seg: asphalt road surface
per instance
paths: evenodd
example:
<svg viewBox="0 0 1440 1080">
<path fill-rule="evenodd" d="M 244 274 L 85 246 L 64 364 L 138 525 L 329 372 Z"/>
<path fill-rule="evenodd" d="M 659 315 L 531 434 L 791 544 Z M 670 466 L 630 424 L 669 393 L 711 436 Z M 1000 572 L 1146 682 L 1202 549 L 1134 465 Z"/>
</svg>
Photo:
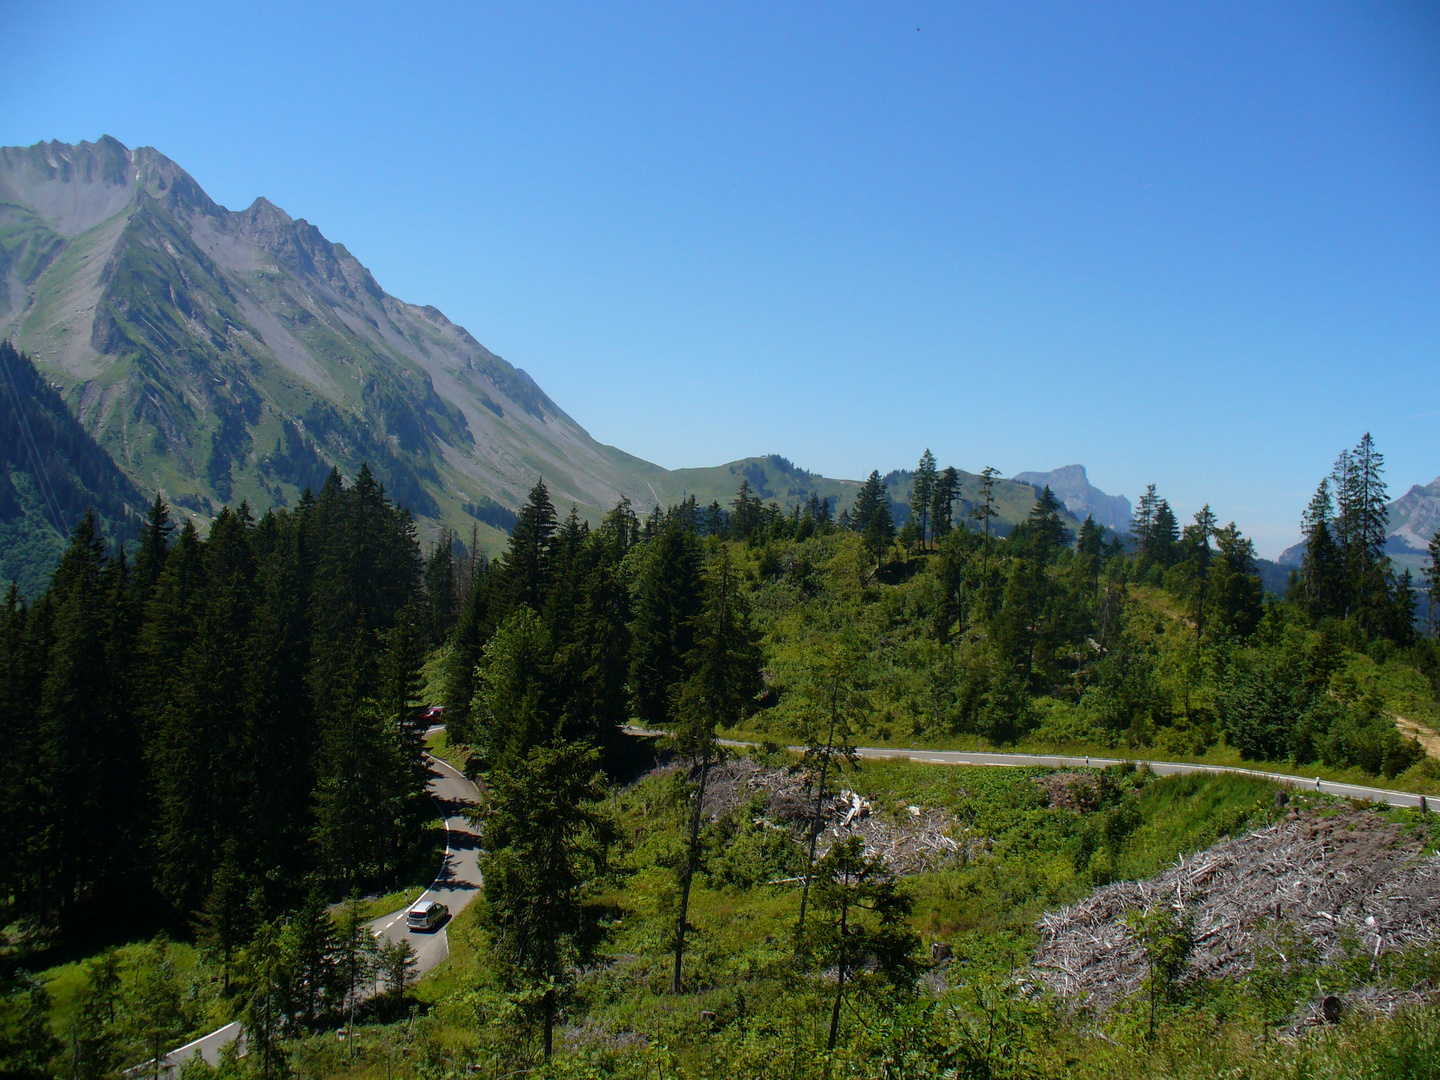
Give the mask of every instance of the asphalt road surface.
<svg viewBox="0 0 1440 1080">
<path fill-rule="evenodd" d="M 916 762 L 948 765 L 1039 766 L 1057 768 L 1102 767 L 1129 762 L 1144 764 L 1158 775 L 1171 775 L 1187 773 L 1232 774 L 1251 776 L 1302 789 L 1339 797 L 1383 803 L 1391 806 L 1440 811 L 1440 799 L 1375 787 L 1328 781 L 1312 778 L 1233 767 L 1132 759 L 1116 759 L 1095 757 L 873 748 L 859 748 L 856 753 L 863 758 L 907 758 Z"/>
<path fill-rule="evenodd" d="M 446 854 L 438 876 L 427 891 L 410 906 L 436 901 L 446 905 L 452 918 L 475 898 L 481 885 L 479 837 L 463 814 L 464 809 L 477 801 L 477 787 L 445 762 L 431 757 L 432 777 L 428 790 L 444 815 L 447 834 Z M 426 974 L 448 956 L 448 922 L 433 931 L 412 930 L 405 925 L 408 907 L 369 923 L 373 932 L 390 940 L 408 940 L 418 956 L 417 977 Z"/>
<path fill-rule="evenodd" d="M 416 903 L 434 901 L 447 905 L 452 919 L 477 896 L 482 880 L 479 868 L 479 837 L 463 814 L 464 808 L 477 802 L 479 796 L 474 784 L 448 764 L 430 756 L 431 778 L 427 789 L 443 815 L 447 832 L 445 856 L 437 878 Z M 410 906 L 369 923 L 372 932 L 391 940 L 408 939 L 417 954 L 417 977 L 429 972 L 448 956 L 448 922 L 430 932 L 409 930 L 404 919 Z M 180 1065 L 197 1054 L 212 1065 L 218 1063 L 223 1047 L 244 1035 L 239 1023 L 231 1023 L 164 1056 L 159 1075 L 169 1079 L 177 1075 Z M 126 1075 L 137 1079 L 154 1075 L 154 1065 L 147 1063 L 128 1070 Z"/>
<path fill-rule="evenodd" d="M 1338 797 L 1386 804 L 1390 806 L 1440 812 L 1440 796 L 1426 796 L 1363 785 L 1326 781 L 1320 779 L 1237 767 L 1158 761 L 1135 758 L 1118 759 L 1086 756 L 1079 756 L 860 747 L 855 751 L 859 757 L 876 759 L 899 758 L 928 764 L 1014 767 L 1037 766 L 1054 768 L 1103 767 L 1119 764 L 1143 764 L 1158 775 L 1194 773 L 1243 775 L 1255 777 L 1288 786 Z M 624 731 L 635 736 L 664 736 L 666 732 L 627 726 Z M 758 743 L 732 740 L 720 740 L 722 745 L 734 747 L 754 747 Z M 791 751 L 803 752 L 804 747 L 788 747 Z"/>
</svg>

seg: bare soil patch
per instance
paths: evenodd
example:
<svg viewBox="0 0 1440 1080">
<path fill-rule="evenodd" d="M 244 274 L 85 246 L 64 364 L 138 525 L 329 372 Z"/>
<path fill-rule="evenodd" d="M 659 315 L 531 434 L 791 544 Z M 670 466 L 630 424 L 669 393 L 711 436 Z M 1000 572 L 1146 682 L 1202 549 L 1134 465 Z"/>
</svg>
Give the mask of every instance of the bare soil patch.
<svg viewBox="0 0 1440 1080">
<path fill-rule="evenodd" d="M 1394 720 L 1396 727 L 1403 735 L 1414 738 L 1421 744 L 1427 755 L 1433 758 L 1440 759 L 1440 735 L 1433 729 L 1407 717 L 1395 715 Z"/>
</svg>

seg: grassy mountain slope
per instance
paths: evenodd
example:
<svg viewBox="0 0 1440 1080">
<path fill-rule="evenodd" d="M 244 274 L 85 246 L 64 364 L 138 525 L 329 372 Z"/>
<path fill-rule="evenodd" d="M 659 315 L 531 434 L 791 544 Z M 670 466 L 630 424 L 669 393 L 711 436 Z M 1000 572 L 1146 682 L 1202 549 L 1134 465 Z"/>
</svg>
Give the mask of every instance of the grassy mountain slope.
<svg viewBox="0 0 1440 1080">
<path fill-rule="evenodd" d="M 239 213 L 218 206 L 175 164 L 149 148 L 132 151 L 110 138 L 74 146 L 52 143 L 0 152 L 0 331 L 24 348 L 121 467 L 143 488 L 159 488 L 198 518 L 242 497 L 259 506 L 289 503 L 335 465 L 349 475 L 367 460 L 395 496 L 426 522 L 465 525 L 467 504 L 518 505 L 537 475 L 543 475 L 557 500 L 596 514 L 624 496 L 645 504 L 655 501 L 645 479 L 665 471 L 594 441 L 527 376 L 493 354 L 434 308 L 411 305 L 387 295 L 349 251 L 262 199 Z"/>
<path fill-rule="evenodd" d="M 115 541 L 127 539 L 134 533 L 145 499 L 71 414 L 57 392 L 44 381 L 30 362 L 7 342 L 0 342 L 0 582 L 16 581 L 25 595 L 34 595 L 44 586 L 47 569 L 58 559 L 68 533 L 90 507 L 95 507 L 103 532 Z"/>
<path fill-rule="evenodd" d="M 129 149 L 107 136 L 97 142 L 0 149 L 0 333 L 28 353 L 96 440 L 142 491 L 159 491 L 202 523 L 224 504 L 247 500 L 255 508 L 291 504 L 334 466 L 351 477 L 366 460 L 396 499 L 411 508 L 425 530 L 448 524 L 466 537 L 475 523 L 483 548 L 498 549 L 508 517 L 541 475 L 562 512 L 572 504 L 593 520 L 624 496 L 642 511 L 693 494 L 701 504 L 731 502 L 743 478 L 762 499 L 788 506 L 812 493 L 831 499 L 837 513 L 851 504 L 860 483 L 812 475 L 775 454 L 708 468 L 669 471 L 594 440 L 525 373 L 496 356 L 437 310 L 390 297 L 345 248 L 262 198 L 238 213 L 217 205 L 180 167 L 151 148 Z M 1027 513 L 1035 494 L 1028 485 L 1003 480 L 996 489 L 1002 529 Z M 885 478 L 903 523 L 911 476 L 901 470 Z M 961 519 L 978 496 L 978 477 L 962 473 Z"/>
<path fill-rule="evenodd" d="M 672 470 L 652 483 L 665 503 L 674 503 L 692 494 L 702 506 L 715 499 L 728 507 L 742 481 L 748 481 L 751 491 L 765 502 L 775 502 L 784 509 L 806 501 L 811 493 L 830 501 L 835 514 L 851 507 L 862 485 L 861 481 L 829 478 L 802 469 L 776 453 L 706 468 Z M 1036 489 L 1029 484 L 1012 480 L 996 480 L 994 494 L 999 520 L 994 527 L 1002 536 L 1015 523 L 1025 518 L 1036 500 Z M 882 478 L 893 503 L 897 525 L 908 520 L 913 477 L 909 470 L 893 470 Z M 953 511 L 957 523 L 966 520 L 980 498 L 980 475 L 959 470 L 960 494 Z M 1067 524 L 1078 529 L 1079 521 L 1068 515 Z"/>
</svg>

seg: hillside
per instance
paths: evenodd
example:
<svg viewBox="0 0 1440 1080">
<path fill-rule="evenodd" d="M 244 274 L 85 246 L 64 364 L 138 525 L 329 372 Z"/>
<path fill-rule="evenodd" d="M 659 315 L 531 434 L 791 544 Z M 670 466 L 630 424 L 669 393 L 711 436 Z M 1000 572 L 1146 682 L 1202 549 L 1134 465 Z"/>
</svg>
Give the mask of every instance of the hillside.
<svg viewBox="0 0 1440 1080">
<path fill-rule="evenodd" d="M 539 474 L 561 502 L 595 514 L 624 496 L 644 505 L 657 500 L 647 481 L 665 471 L 593 440 L 525 374 L 493 354 L 435 309 L 392 298 L 346 249 L 262 198 L 238 213 L 219 206 L 180 167 L 151 148 L 130 150 L 108 136 L 95 143 L 0 149 L 0 332 L 29 354 L 98 441 L 141 489 L 159 489 L 193 516 L 207 520 L 221 505 L 247 499 L 255 506 L 292 504 L 304 488 L 317 486 L 333 464 L 352 477 L 367 460 L 388 489 L 424 522 L 467 525 L 466 504 L 516 506 Z"/>
<path fill-rule="evenodd" d="M 0 342 L 0 489 L 0 582 L 16 581 L 23 595 L 34 596 L 44 585 L 48 570 L 63 550 L 65 538 L 89 508 L 95 508 L 103 533 L 115 542 L 133 537 L 146 499 L 75 419 L 57 392 L 42 379 L 32 365 L 7 342 Z"/>
<path fill-rule="evenodd" d="M 204 524 L 224 505 L 246 500 L 255 509 L 294 504 L 305 488 L 317 488 L 333 465 L 352 478 L 366 461 L 393 497 L 410 508 L 427 534 L 446 524 L 467 537 L 475 524 L 483 548 L 494 552 L 536 477 L 543 477 L 556 504 L 594 519 L 625 497 L 641 512 L 693 495 L 701 504 L 730 502 L 743 479 L 764 499 L 787 507 L 815 493 L 844 509 L 860 482 L 822 478 L 772 454 L 708 468 L 667 470 L 596 441 L 526 374 L 494 354 L 434 308 L 391 297 L 344 247 L 262 198 L 240 212 L 217 205 L 179 165 L 150 148 L 129 149 L 106 136 L 98 141 L 0 149 L 0 334 L 28 354 L 93 437 L 141 492 L 162 491 L 170 502 Z M 1028 512 L 1035 494 L 1025 482 L 1001 481 L 996 488 L 1001 532 Z M 885 478 L 902 524 L 907 512 L 909 473 L 897 470 Z M 958 518 L 971 510 L 979 478 L 963 472 Z"/>
<path fill-rule="evenodd" d="M 714 467 L 673 470 L 653 483 L 665 503 L 677 503 L 687 495 L 693 495 L 702 506 L 715 499 L 728 506 L 743 480 L 763 502 L 774 502 L 785 509 L 804 502 L 811 493 L 828 500 L 836 513 L 851 506 L 862 485 L 862 481 L 830 478 L 802 469 L 776 453 L 763 457 L 752 457 Z M 998 516 L 995 531 L 1002 535 L 1029 513 L 1037 498 L 1034 485 L 1018 480 L 996 479 L 993 493 Z M 908 520 L 913 478 L 911 470 L 892 470 L 881 478 L 892 503 L 897 526 Z M 954 520 L 965 522 L 980 498 L 981 475 L 959 469 L 959 495 L 954 508 Z M 1066 523 L 1075 529 L 1085 515 L 1070 513 Z"/>
<path fill-rule="evenodd" d="M 1428 544 L 1440 527 L 1440 476 L 1426 485 L 1414 485 L 1402 496 L 1388 503 L 1388 530 L 1386 552 L 1398 569 L 1409 569 L 1417 578 L 1422 567 L 1428 564 Z M 1303 560 L 1306 545 L 1301 541 L 1282 552 L 1277 561 L 1283 567 L 1299 567 Z"/>
</svg>

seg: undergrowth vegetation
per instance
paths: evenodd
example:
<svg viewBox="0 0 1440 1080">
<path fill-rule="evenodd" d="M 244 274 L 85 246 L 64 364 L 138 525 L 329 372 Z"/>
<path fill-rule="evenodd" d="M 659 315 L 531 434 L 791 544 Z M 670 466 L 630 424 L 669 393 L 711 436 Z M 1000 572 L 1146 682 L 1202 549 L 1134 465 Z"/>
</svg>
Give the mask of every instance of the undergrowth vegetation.
<svg viewBox="0 0 1440 1080">
<path fill-rule="evenodd" d="M 1139 768 L 1083 774 L 1093 795 L 1072 809 L 1055 805 L 1049 770 L 945 767 L 888 761 L 866 763 L 845 779 L 881 813 L 906 820 L 911 804 L 945 810 L 985 844 L 968 860 L 904 879 L 921 978 L 902 988 L 878 982 L 846 1000 L 835 1050 L 825 1048 L 834 990 L 833 971 L 807 971 L 795 961 L 798 861 L 789 838 L 770 843 L 752 805 L 744 805 L 704 827 L 700 871 L 693 893 L 687 994 L 672 995 L 666 947 L 672 932 L 686 795 L 681 769 L 659 769 L 610 795 L 604 804 L 623 836 L 609 873 L 594 895 L 605 939 L 593 966 L 581 971 L 565 1005 L 555 1053 L 544 1075 L 640 1077 L 1125 1076 L 1420 1076 L 1440 1062 L 1435 1015 L 1428 1009 L 1405 1009 L 1389 1017 L 1357 1015 L 1296 1040 L 1284 1032 L 1317 1007 L 1316 980 L 1330 993 L 1346 994 L 1376 981 L 1408 986 L 1440 975 L 1440 954 L 1407 955 L 1376 967 L 1359 955 L 1339 967 L 1263 958 L 1251 979 L 1221 983 L 1185 982 L 1160 1004 L 1152 1035 L 1145 1001 L 1133 998 L 1100 1018 L 1041 990 L 1031 971 L 1039 913 L 1077 899 L 1115 877 L 1148 877 L 1183 855 L 1293 812 L 1332 813 L 1331 800 L 1298 798 L 1279 810 L 1274 785 L 1243 777 L 1156 777 Z M 296 1049 L 294 1062 L 326 1060 L 325 1075 L 509 1075 L 539 1050 L 536 1031 L 504 988 L 482 900 L 450 927 L 451 958 L 415 991 L 416 1017 L 362 1029 L 353 1048 L 322 1035 Z M 1375 812 L 1430 841 L 1429 823 L 1408 811 Z M 766 764 L 783 768 L 789 760 L 773 754 Z"/>
</svg>

